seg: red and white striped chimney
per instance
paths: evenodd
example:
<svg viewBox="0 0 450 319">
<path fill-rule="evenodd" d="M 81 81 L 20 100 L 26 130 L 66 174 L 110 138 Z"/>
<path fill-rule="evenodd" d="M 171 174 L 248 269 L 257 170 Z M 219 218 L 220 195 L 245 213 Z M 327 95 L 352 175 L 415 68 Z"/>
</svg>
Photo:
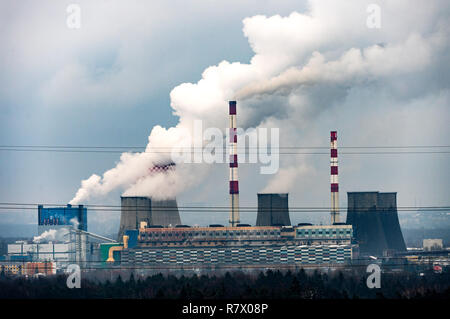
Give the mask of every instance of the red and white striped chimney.
<svg viewBox="0 0 450 319">
<path fill-rule="evenodd" d="M 330 131 L 330 146 L 331 158 L 330 162 L 331 176 L 331 224 L 340 222 L 339 209 L 339 195 L 338 172 L 338 162 L 337 139 L 337 131 Z"/>
<path fill-rule="evenodd" d="M 230 162 L 229 166 L 230 170 L 229 189 L 230 199 L 230 214 L 229 223 L 231 227 L 235 227 L 240 223 L 239 206 L 239 197 L 238 174 L 238 165 L 237 150 L 236 107 L 236 101 L 229 101 L 229 109 L 230 123 L 229 127 L 230 145 Z"/>
</svg>

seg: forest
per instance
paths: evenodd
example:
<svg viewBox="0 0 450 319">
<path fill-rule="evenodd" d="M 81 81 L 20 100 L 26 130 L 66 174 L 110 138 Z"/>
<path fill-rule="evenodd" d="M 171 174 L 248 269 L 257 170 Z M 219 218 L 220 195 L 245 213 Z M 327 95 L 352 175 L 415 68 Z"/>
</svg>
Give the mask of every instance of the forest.
<svg viewBox="0 0 450 319">
<path fill-rule="evenodd" d="M 67 275 L 63 274 L 37 278 L 27 278 L 0 274 L 0 299 L 19 299 L 52 298 L 61 299 L 103 299 L 107 298 L 130 299 L 184 299 L 194 300 L 243 299 L 421 299 L 425 298 L 440 299 L 448 299 L 450 295 L 450 271 L 446 270 L 440 274 L 431 272 L 419 275 L 417 272 L 383 273 L 381 277 L 381 287 L 370 289 L 366 285 L 367 273 L 355 271 L 345 272 L 340 271 L 329 274 L 317 271 L 309 272 L 301 269 L 297 272 L 272 270 L 254 273 L 228 272 L 223 275 L 203 275 L 179 276 L 156 274 L 144 278 L 131 273 L 125 281 L 119 274 L 114 280 L 98 281 L 86 278 L 81 280 L 81 287 L 69 289 L 66 284 Z"/>
</svg>

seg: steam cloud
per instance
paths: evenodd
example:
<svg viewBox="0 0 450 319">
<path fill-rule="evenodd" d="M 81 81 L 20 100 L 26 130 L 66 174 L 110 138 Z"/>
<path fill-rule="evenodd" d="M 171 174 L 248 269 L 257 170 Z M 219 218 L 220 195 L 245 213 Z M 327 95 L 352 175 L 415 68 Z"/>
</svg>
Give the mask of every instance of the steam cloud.
<svg viewBox="0 0 450 319">
<path fill-rule="evenodd" d="M 67 238 L 64 237 L 69 233 L 69 230 L 66 228 L 55 230 L 57 229 L 51 229 L 42 233 L 41 235 L 37 236 L 34 237 L 33 242 L 36 243 L 52 241 L 56 240 L 59 241 L 63 241 Z"/>
<path fill-rule="evenodd" d="M 64 241 L 68 240 L 67 235 L 68 235 L 70 231 L 67 227 L 62 227 L 64 228 L 54 229 L 50 229 L 46 231 L 44 231 L 41 235 L 37 236 L 34 236 L 33 241 L 35 243 L 45 242 L 52 241 Z M 73 228 L 77 229 L 79 225 L 79 223 L 77 219 L 73 218 L 69 221 Z"/>
<path fill-rule="evenodd" d="M 387 77 L 398 75 L 413 74 L 427 68 L 432 62 L 436 54 L 445 48 L 448 25 L 437 19 L 406 19 L 405 24 L 396 26 L 396 32 L 380 31 L 382 37 L 372 36 L 365 24 L 365 14 L 353 19 L 355 12 L 365 12 L 366 6 L 360 1 L 347 1 L 345 5 L 332 1 L 310 1 L 308 13 L 294 12 L 285 18 L 278 15 L 270 17 L 259 15 L 243 19 L 243 32 L 255 54 L 248 64 L 224 61 L 205 70 L 197 83 L 184 83 L 174 88 L 170 94 L 172 108 L 179 119 L 177 126 L 167 129 L 157 125 L 151 131 L 145 153 L 123 153 L 118 164 L 101 176 L 94 174 L 81 182 L 81 187 L 69 203 L 76 204 L 84 202 L 95 196 L 104 196 L 116 188 L 124 189 L 126 195 L 143 195 L 163 198 L 175 196 L 189 185 L 200 181 L 207 171 L 207 165 L 188 165 L 179 164 L 173 173 L 149 174 L 148 170 L 155 164 L 170 161 L 170 154 L 157 152 L 162 149 L 170 152 L 172 146 L 186 144 L 186 136 L 191 136 L 193 121 L 203 120 L 203 127 L 226 127 L 227 100 L 238 99 L 239 127 L 280 125 L 281 116 L 287 117 L 292 122 L 303 120 L 312 113 L 306 107 L 310 98 L 308 90 L 333 85 L 340 94 L 346 94 L 348 87 L 370 81 L 382 81 Z M 281 177 L 302 175 L 304 168 L 292 163 L 290 167 L 280 170 L 280 174 L 270 181 L 266 189 L 272 191 L 288 191 L 290 183 L 280 182 Z M 414 17 L 423 14 L 420 8 L 410 8 L 410 2 L 403 2 L 393 5 L 389 2 L 383 9 L 384 14 L 394 16 L 408 12 Z M 408 21 L 421 21 L 412 29 Z M 438 8 L 432 7 L 430 16 L 436 15 Z M 421 28 L 428 31 L 422 34 L 416 31 Z M 355 46 L 356 43 L 366 43 L 363 47 Z M 277 100 L 277 109 L 270 104 Z M 380 37 L 388 43 L 379 44 Z"/>
</svg>

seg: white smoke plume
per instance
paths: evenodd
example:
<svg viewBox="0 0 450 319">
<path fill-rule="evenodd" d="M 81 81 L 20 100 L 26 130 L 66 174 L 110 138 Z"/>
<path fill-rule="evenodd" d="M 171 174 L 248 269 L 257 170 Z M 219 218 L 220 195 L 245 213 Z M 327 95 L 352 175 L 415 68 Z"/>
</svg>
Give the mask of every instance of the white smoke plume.
<svg viewBox="0 0 450 319">
<path fill-rule="evenodd" d="M 70 201 L 70 204 L 75 204 L 83 202 L 92 197 L 102 196 L 119 187 L 125 189 L 124 195 L 145 196 L 150 196 L 161 199 L 170 198 L 176 195 L 182 187 L 187 185 L 193 179 L 190 178 L 192 170 L 188 171 L 186 166 L 178 165 L 175 170 L 158 173 L 151 173 L 150 170 L 154 165 L 171 162 L 171 148 L 181 144 L 188 134 L 183 126 L 180 125 L 175 128 L 165 129 L 159 126 L 154 127 L 149 137 L 149 143 L 144 152 L 138 153 L 123 153 L 118 164 L 113 168 L 105 172 L 102 177 L 95 174 L 83 181 L 81 187 L 77 192 L 76 196 Z"/>
<path fill-rule="evenodd" d="M 298 67 L 294 66 L 268 79 L 254 82 L 240 90 L 237 94 L 237 99 L 246 99 L 256 95 L 280 93 L 287 94 L 299 87 L 328 83 L 345 83 L 349 84 L 353 82 L 362 81 L 375 77 L 392 76 L 397 74 L 414 72 L 427 66 L 430 61 L 432 43 L 439 45 L 439 36 L 426 40 L 414 33 L 404 43 L 386 46 L 374 45 L 363 49 L 352 48 L 345 52 L 339 59 L 327 61 L 324 55 L 316 51 L 305 65 Z"/>
<path fill-rule="evenodd" d="M 66 238 L 69 233 L 69 229 L 67 228 L 61 228 L 59 229 L 51 229 L 44 232 L 40 235 L 33 238 L 33 242 L 36 243 L 46 242 L 53 241 L 64 241 L 68 239 Z"/>
<path fill-rule="evenodd" d="M 259 15 L 243 19 L 243 32 L 255 54 L 249 64 L 223 61 L 206 69 L 197 83 L 184 83 L 174 88 L 170 93 L 172 112 L 180 118 L 177 126 L 168 129 L 158 126 L 152 128 L 145 153 L 123 153 L 118 164 L 101 176 L 94 174 L 83 182 L 70 204 L 82 203 L 96 196 L 103 196 L 115 189 L 123 189 L 126 195 L 143 195 L 159 197 L 170 197 L 182 192 L 187 186 L 200 181 L 207 170 L 207 165 L 188 165 L 178 164 L 176 170 L 168 175 L 148 173 L 149 168 L 158 163 L 170 161 L 170 154 L 157 152 L 163 150 L 170 151 L 172 147 L 186 142 L 186 136 L 191 135 L 193 121 L 202 119 L 204 128 L 211 127 L 225 128 L 227 124 L 227 100 L 238 99 L 238 126 L 245 128 L 267 124 L 271 118 L 286 118 L 291 121 L 300 122 L 315 112 L 307 109 L 310 99 L 307 89 L 334 84 L 340 94 L 346 94 L 349 86 L 372 81 L 382 82 L 387 77 L 398 75 L 413 74 L 430 66 L 437 54 L 445 48 L 449 27 L 444 17 L 439 16 L 440 5 L 420 6 L 401 1 L 383 1 L 383 16 L 397 17 L 409 13 L 409 19 L 395 19 L 389 26 L 373 32 L 367 28 L 365 21 L 367 4 L 362 1 L 341 1 L 309 1 L 309 11 L 302 13 L 293 12 L 288 17 Z M 290 175 L 289 171 L 282 170 L 266 188 L 277 191 L 280 177 Z M 334 101 L 326 100 L 323 104 L 330 105 Z M 275 100 L 277 107 L 272 107 Z"/>
<path fill-rule="evenodd" d="M 46 231 L 45 230 L 42 234 L 38 236 L 34 236 L 33 241 L 35 243 L 54 241 L 66 241 L 69 239 L 67 236 L 70 232 L 69 227 L 65 227 L 61 228 L 55 229 L 50 229 Z M 78 229 L 79 224 L 78 219 L 74 217 L 69 221 L 71 225 L 72 225 L 74 229 Z"/>
<path fill-rule="evenodd" d="M 299 180 L 304 183 L 304 179 L 302 179 L 313 171 L 314 171 L 314 168 L 307 165 L 303 163 L 303 164 L 296 166 L 290 166 L 285 168 L 281 168 L 278 172 L 269 182 L 264 188 L 261 192 L 264 193 L 289 193 L 292 189 L 297 181 Z"/>
<path fill-rule="evenodd" d="M 74 218 L 73 218 L 69 221 L 72 225 L 74 229 L 78 229 L 79 225 L 79 222 L 75 216 Z"/>
</svg>

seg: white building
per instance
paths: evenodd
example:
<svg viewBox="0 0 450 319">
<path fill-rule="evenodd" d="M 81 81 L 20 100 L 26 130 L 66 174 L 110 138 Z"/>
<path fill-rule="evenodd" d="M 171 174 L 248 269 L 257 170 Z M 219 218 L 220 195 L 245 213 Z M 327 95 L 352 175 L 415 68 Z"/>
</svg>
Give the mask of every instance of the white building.
<svg viewBox="0 0 450 319">
<path fill-rule="evenodd" d="M 442 250 L 443 248 L 443 240 L 441 239 L 424 239 L 423 242 L 423 250 L 427 251 L 434 250 Z"/>
<path fill-rule="evenodd" d="M 31 260 L 36 261 L 47 261 L 64 262 L 68 262 L 71 258 L 70 243 L 54 243 L 50 242 L 46 243 L 28 243 L 23 241 L 19 241 L 13 244 L 8 244 L 8 256 L 13 260 L 25 256 L 30 256 Z"/>
</svg>

